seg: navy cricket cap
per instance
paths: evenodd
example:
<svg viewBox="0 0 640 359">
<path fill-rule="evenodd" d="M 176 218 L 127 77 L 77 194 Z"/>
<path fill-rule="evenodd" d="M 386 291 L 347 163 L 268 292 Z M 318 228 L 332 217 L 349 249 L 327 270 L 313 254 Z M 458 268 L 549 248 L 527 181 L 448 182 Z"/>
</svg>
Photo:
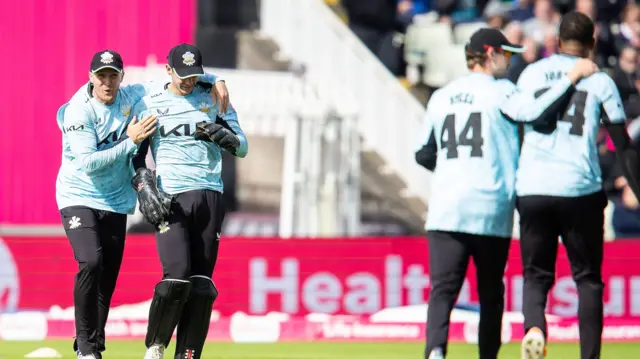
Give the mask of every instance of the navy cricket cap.
<svg viewBox="0 0 640 359">
<path fill-rule="evenodd" d="M 499 50 L 515 53 L 520 53 L 524 52 L 526 47 L 510 43 L 503 33 L 499 30 L 491 28 L 483 28 L 476 31 L 471 37 L 467 45 L 467 46 L 471 51 L 485 53 L 488 48 L 501 49 Z"/>
<path fill-rule="evenodd" d="M 111 50 L 104 50 L 94 54 L 91 61 L 90 68 L 90 72 L 95 73 L 106 68 L 110 68 L 120 73 L 123 71 L 123 63 L 122 58 L 119 53 Z"/>
<path fill-rule="evenodd" d="M 171 49 L 167 58 L 169 66 L 174 69 L 178 77 L 182 79 L 195 76 L 203 76 L 204 72 L 201 53 L 199 49 L 195 46 L 187 44 L 183 44 L 175 46 Z"/>
</svg>

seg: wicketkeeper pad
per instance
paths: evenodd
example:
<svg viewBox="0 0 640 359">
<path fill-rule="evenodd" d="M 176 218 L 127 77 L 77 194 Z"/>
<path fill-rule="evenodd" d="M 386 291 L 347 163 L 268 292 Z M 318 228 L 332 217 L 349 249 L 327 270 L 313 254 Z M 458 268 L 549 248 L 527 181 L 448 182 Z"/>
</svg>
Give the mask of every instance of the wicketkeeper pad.
<svg viewBox="0 0 640 359">
<path fill-rule="evenodd" d="M 150 308 L 148 328 L 145 343 L 148 348 L 154 345 L 162 344 L 165 348 L 169 345 L 172 335 L 177 324 L 184 306 L 187 301 L 192 285 L 190 281 L 178 280 L 171 279 L 162 281 L 156 285 L 152 302 Z"/>
<path fill-rule="evenodd" d="M 181 316 L 177 331 L 177 341 L 175 355 L 175 359 L 200 359 L 209 327 L 213 304 L 218 295 L 218 291 L 211 279 L 205 276 L 192 276 L 190 280 L 192 284 L 189 297 Z"/>
</svg>

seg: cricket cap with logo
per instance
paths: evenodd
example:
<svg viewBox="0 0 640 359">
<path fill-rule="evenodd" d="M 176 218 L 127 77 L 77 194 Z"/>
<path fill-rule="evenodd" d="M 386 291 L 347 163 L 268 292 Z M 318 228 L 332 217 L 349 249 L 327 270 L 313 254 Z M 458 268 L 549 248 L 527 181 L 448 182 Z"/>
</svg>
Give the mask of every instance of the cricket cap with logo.
<svg viewBox="0 0 640 359">
<path fill-rule="evenodd" d="M 476 31 L 471 37 L 467 44 L 467 48 L 474 52 L 479 52 L 483 53 L 487 51 L 488 48 L 515 53 L 521 53 L 525 51 L 526 47 L 519 45 L 510 43 L 504 34 L 499 30 L 491 28 L 483 28 Z"/>
<path fill-rule="evenodd" d="M 183 43 L 174 47 L 171 49 L 167 58 L 169 66 L 173 69 L 179 78 L 183 79 L 195 76 L 202 76 L 205 74 L 203 69 L 202 56 L 200 50 L 195 46 Z"/>
<path fill-rule="evenodd" d="M 112 69 L 120 73 L 123 71 L 123 63 L 122 58 L 120 54 L 114 51 L 110 50 L 104 50 L 98 52 L 93 55 L 90 66 L 90 72 L 95 73 L 102 70 L 107 68 Z"/>
</svg>

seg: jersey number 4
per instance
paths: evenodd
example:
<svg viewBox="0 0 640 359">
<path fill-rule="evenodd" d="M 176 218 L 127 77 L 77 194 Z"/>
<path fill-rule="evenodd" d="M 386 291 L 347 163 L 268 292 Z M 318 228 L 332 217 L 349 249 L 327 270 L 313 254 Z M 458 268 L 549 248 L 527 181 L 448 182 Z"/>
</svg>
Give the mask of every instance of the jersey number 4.
<svg viewBox="0 0 640 359">
<path fill-rule="evenodd" d="M 447 115 L 444 121 L 440 137 L 441 147 L 447 149 L 447 158 L 449 159 L 458 158 L 458 146 L 470 146 L 471 148 L 470 157 L 482 157 L 483 153 L 482 148 L 483 143 L 481 113 L 471 113 L 462 131 L 458 137 L 456 137 L 456 121 L 455 114 L 451 114 Z"/>
<path fill-rule="evenodd" d="M 555 131 L 557 127 L 557 121 L 565 121 L 571 123 L 571 127 L 569 131 L 569 135 L 582 136 L 583 134 L 583 129 L 585 121 L 584 113 L 587 99 L 587 92 L 583 91 L 576 91 L 571 98 L 567 108 L 564 114 L 559 115 L 558 120 L 551 123 L 542 124 L 533 126 L 534 131 L 544 134 L 549 134 Z M 544 88 L 537 91 L 534 95 L 537 98 L 550 89 L 548 88 Z M 569 110 L 573 107 L 573 114 L 569 114 Z"/>
</svg>

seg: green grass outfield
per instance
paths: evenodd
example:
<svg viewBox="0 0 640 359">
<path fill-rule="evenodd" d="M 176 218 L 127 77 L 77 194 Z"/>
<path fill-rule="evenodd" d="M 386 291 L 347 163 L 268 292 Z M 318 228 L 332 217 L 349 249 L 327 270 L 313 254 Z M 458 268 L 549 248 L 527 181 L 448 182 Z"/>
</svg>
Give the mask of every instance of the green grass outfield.
<svg viewBox="0 0 640 359">
<path fill-rule="evenodd" d="M 257 344 L 207 343 L 202 359 L 403 359 L 408 358 L 421 359 L 424 346 L 420 343 L 378 343 L 346 342 L 337 343 L 319 342 L 297 342 L 293 343 Z M 57 350 L 66 358 L 75 358 L 70 341 L 22 342 L 14 342 L 0 341 L 0 359 L 14 359 L 23 358 L 25 354 L 42 347 L 49 347 Z M 142 359 L 144 355 L 144 344 L 140 341 L 114 341 L 108 344 L 108 349 L 102 358 L 107 359 L 127 359 L 131 358 Z M 606 343 L 603 349 L 603 358 L 623 359 L 637 358 L 640 351 L 640 343 Z M 549 349 L 548 358 L 569 359 L 579 358 L 578 344 L 552 344 Z M 452 344 L 448 359 L 470 359 L 477 358 L 476 346 L 464 344 Z M 502 347 L 500 359 L 519 359 L 519 344 L 509 344 Z M 165 358 L 172 359 L 172 345 Z"/>
</svg>

